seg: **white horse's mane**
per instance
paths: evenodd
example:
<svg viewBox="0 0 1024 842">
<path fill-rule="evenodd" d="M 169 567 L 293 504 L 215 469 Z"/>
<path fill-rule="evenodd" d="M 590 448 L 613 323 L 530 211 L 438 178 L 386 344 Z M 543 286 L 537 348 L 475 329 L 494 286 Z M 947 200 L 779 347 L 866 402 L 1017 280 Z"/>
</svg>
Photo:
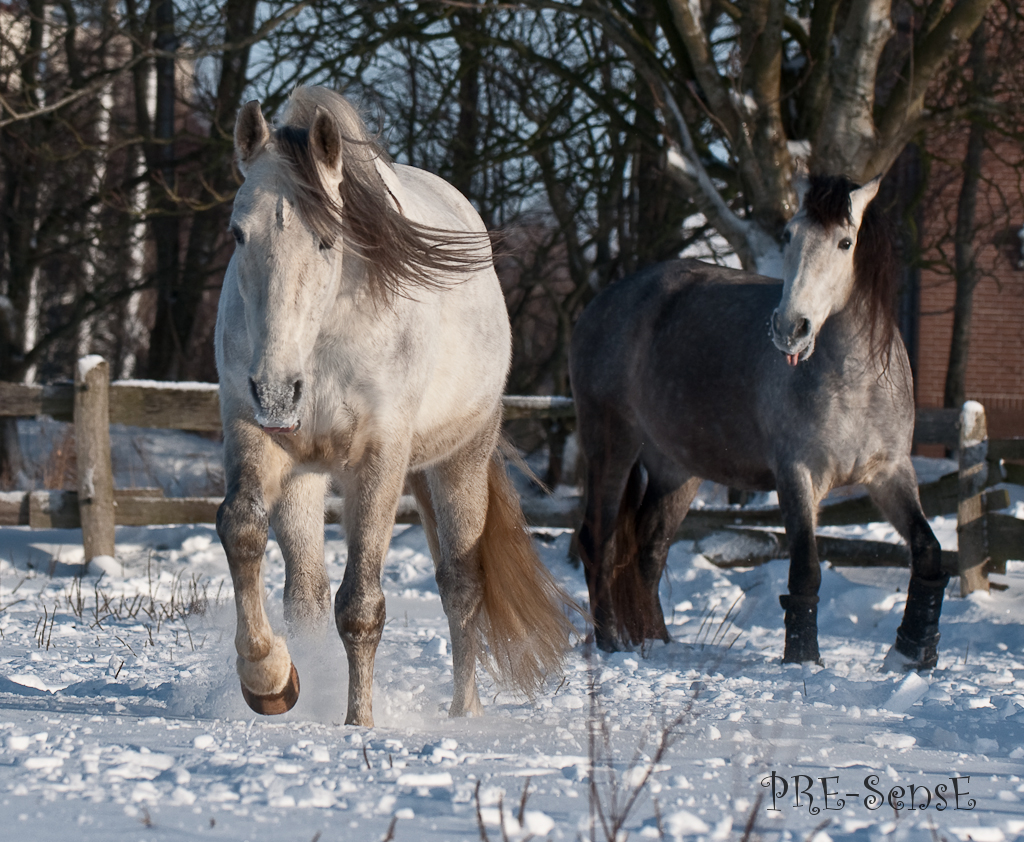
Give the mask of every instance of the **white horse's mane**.
<svg viewBox="0 0 1024 842">
<path fill-rule="evenodd" d="M 480 233 L 435 228 L 407 219 L 377 167 L 391 167 L 386 154 L 368 131 L 357 110 L 344 97 L 326 87 L 297 87 L 286 105 L 280 126 L 274 131 L 275 146 L 291 170 L 300 213 L 325 245 L 332 248 L 340 237 L 344 248 L 355 251 L 366 260 L 369 285 L 375 298 L 386 302 L 396 295 L 408 294 L 416 287 L 440 288 L 452 283 L 450 276 L 481 268 L 491 262 L 488 236 Z M 341 186 L 325 183 L 323 169 L 314 158 L 309 141 L 309 130 L 319 112 L 327 112 L 335 122 L 343 148 Z"/>
</svg>

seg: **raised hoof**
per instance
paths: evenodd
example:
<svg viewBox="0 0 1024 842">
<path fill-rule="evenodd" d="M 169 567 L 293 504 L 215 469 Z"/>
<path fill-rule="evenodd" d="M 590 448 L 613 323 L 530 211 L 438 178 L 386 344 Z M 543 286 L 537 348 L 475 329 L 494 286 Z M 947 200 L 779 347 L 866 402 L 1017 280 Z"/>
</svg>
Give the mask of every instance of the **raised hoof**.
<svg viewBox="0 0 1024 842">
<path fill-rule="evenodd" d="M 298 674 L 294 664 L 292 664 L 288 680 L 283 690 L 276 694 L 264 695 L 258 695 L 250 691 L 242 683 L 241 688 L 243 698 L 249 707 L 255 712 L 262 715 L 275 715 L 282 714 L 293 708 L 297 701 L 300 688 Z"/>
</svg>

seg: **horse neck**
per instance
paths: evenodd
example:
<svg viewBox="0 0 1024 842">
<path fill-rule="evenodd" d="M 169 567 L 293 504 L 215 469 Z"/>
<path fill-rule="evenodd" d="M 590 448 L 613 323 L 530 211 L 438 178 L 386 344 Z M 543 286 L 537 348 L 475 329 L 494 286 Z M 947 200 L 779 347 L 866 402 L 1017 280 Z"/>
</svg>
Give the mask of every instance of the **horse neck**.
<svg viewBox="0 0 1024 842">
<path fill-rule="evenodd" d="M 839 360 L 859 359 L 872 362 L 880 371 L 887 366 L 892 352 L 891 348 L 884 346 L 889 330 L 888 316 L 882 314 L 872 317 L 868 303 L 852 297 L 842 308 L 831 316 L 819 337 L 819 343 L 823 340 Z M 894 343 L 900 343 L 899 332 L 892 333 Z"/>
</svg>

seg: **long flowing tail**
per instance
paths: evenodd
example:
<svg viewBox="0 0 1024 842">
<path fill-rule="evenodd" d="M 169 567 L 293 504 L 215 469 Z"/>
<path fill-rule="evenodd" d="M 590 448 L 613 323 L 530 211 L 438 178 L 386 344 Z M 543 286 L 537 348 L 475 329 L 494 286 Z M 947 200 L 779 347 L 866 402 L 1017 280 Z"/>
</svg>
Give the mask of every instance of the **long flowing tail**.
<svg viewBox="0 0 1024 842">
<path fill-rule="evenodd" d="M 574 629 L 566 610 L 582 611 L 557 583 L 534 549 L 516 492 L 507 476 L 504 460 L 497 448 L 489 466 L 488 482 L 489 494 L 485 527 L 480 542 L 480 555 L 483 572 L 483 603 L 476 623 L 488 651 L 481 656 L 497 683 L 532 697 L 549 674 L 560 672 Z"/>
</svg>

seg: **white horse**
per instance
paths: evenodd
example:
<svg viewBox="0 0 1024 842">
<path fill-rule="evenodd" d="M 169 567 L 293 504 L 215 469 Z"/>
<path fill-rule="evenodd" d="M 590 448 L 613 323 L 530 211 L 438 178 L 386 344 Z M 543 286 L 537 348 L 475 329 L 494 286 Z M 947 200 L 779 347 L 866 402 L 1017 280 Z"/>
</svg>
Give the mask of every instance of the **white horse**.
<svg viewBox="0 0 1024 842">
<path fill-rule="evenodd" d="M 346 723 L 373 726 L 371 694 L 375 654 L 386 619 L 381 573 L 403 484 L 408 482 L 417 500 L 451 633 L 454 687 L 451 716 L 481 713 L 474 671 L 480 657 L 501 684 L 529 694 L 562 663 L 572 629 L 563 607 L 570 603 L 537 557 L 497 449 L 502 395 L 510 358 L 510 327 L 485 228 L 469 202 L 442 179 L 416 168 L 388 164 L 350 103 L 329 89 L 310 87 L 294 91 L 279 128 L 269 128 L 256 101 L 242 108 L 235 127 L 236 154 L 245 180 L 236 197 L 230 225 L 237 243 L 224 280 L 217 322 L 216 345 L 225 446 L 226 498 L 218 513 L 217 531 L 225 548 L 235 589 L 237 668 L 246 702 L 258 713 L 281 713 L 294 706 L 300 685 L 284 639 L 267 622 L 261 567 L 271 525 L 286 559 L 285 618 L 302 632 L 322 630 L 330 613 L 330 587 L 323 556 L 325 494 L 332 477 L 343 494 L 348 563 L 334 602 L 334 618 L 348 655 L 349 679 Z"/>
</svg>

